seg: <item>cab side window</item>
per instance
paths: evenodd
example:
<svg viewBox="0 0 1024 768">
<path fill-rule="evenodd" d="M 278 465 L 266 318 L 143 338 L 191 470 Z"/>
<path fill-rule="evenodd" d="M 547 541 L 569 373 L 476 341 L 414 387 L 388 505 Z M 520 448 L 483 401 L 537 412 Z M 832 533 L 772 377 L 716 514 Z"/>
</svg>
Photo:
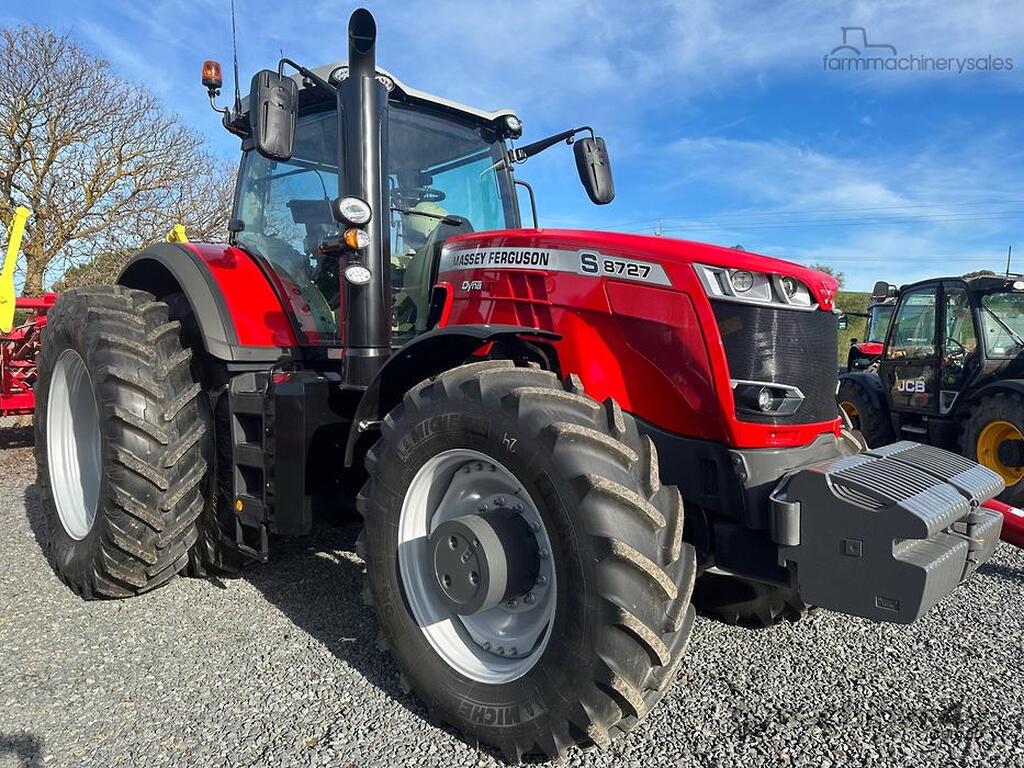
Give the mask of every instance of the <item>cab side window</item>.
<svg viewBox="0 0 1024 768">
<path fill-rule="evenodd" d="M 887 355 L 889 359 L 900 359 L 917 360 L 937 357 L 936 326 L 936 286 L 917 289 L 907 293 L 900 304 L 893 324 L 891 341 Z"/>
</svg>

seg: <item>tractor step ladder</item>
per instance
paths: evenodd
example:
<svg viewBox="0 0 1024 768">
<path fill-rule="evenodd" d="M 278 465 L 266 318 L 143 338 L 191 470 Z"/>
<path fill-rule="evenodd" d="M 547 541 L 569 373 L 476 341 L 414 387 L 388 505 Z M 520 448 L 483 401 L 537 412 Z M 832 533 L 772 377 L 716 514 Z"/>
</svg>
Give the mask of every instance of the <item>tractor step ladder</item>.
<svg viewBox="0 0 1024 768">
<path fill-rule="evenodd" d="M 232 378 L 228 391 L 231 440 L 232 488 L 232 503 L 235 525 L 235 545 L 239 551 L 262 562 L 267 562 L 269 555 L 267 523 L 272 493 L 272 458 L 268 454 L 269 421 L 267 416 L 266 397 L 268 377 L 265 373 L 243 373 Z"/>
</svg>

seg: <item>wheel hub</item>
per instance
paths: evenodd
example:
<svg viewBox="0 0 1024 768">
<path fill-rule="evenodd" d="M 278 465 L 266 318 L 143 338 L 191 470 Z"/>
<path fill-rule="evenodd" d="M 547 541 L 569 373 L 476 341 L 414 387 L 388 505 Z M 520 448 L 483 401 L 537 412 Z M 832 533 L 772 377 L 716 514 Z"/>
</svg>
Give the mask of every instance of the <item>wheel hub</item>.
<svg viewBox="0 0 1024 768">
<path fill-rule="evenodd" d="M 418 470 L 406 492 L 398 525 L 398 567 L 410 613 L 436 652 L 456 671 L 474 680 L 491 684 L 514 680 L 527 672 L 543 654 L 554 622 L 557 594 L 555 559 L 545 520 L 517 477 L 496 459 L 469 448 L 453 448 L 435 455 Z"/>
<path fill-rule="evenodd" d="M 997 451 L 997 456 L 1000 463 L 1006 467 L 1017 468 L 1024 466 L 1024 440 L 1010 438 L 1002 441 L 999 445 Z"/>
<path fill-rule="evenodd" d="M 539 562 L 537 541 L 526 521 L 510 509 L 500 509 L 476 515 L 466 515 L 441 523 L 428 538 L 434 569 L 434 584 L 440 598 L 455 612 L 461 615 L 470 615 L 491 609 L 504 602 L 526 594 L 535 583 L 539 572 Z"/>
</svg>

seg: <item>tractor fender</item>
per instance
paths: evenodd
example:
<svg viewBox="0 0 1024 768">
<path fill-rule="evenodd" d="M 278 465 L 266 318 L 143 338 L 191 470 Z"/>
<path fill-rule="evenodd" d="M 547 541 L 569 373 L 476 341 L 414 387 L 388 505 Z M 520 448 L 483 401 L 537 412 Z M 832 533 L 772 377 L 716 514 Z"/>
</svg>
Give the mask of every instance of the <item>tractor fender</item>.
<svg viewBox="0 0 1024 768">
<path fill-rule="evenodd" d="M 998 391 L 1009 391 L 1018 393 L 1024 396 L 1024 379 L 1001 379 L 984 384 L 963 397 L 958 399 L 956 405 L 956 411 L 961 412 L 965 409 L 985 396 L 993 394 Z"/>
<path fill-rule="evenodd" d="M 530 327 L 510 325 L 454 325 L 435 329 L 418 336 L 391 355 L 364 392 L 356 409 L 348 438 L 345 456 L 345 467 L 351 467 L 354 462 L 357 442 L 364 434 L 376 428 L 383 417 L 402 400 L 405 393 L 416 384 L 465 363 L 473 353 L 485 344 L 510 338 L 528 338 L 552 341 L 561 338 L 557 333 Z"/>
<path fill-rule="evenodd" d="M 230 362 L 278 362 L 287 356 L 287 350 L 277 346 L 257 346 L 240 343 L 235 325 L 222 288 L 197 249 L 189 244 L 169 243 L 157 243 L 147 247 L 133 257 L 115 280 L 117 284 L 148 291 L 160 299 L 180 291 L 186 298 L 195 318 L 207 352 L 213 357 Z"/>
<path fill-rule="evenodd" d="M 881 410 L 887 411 L 887 405 L 885 401 L 881 380 L 877 373 L 869 371 L 855 371 L 851 372 L 846 372 L 839 375 L 839 384 L 845 381 L 850 381 L 859 385 L 865 391 L 873 406 Z"/>
</svg>

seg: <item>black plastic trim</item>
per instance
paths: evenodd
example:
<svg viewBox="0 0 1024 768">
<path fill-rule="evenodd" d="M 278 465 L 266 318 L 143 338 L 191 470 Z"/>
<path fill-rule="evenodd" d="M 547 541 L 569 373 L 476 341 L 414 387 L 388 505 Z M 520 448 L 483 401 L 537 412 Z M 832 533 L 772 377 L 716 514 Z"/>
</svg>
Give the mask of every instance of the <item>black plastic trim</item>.
<svg viewBox="0 0 1024 768">
<path fill-rule="evenodd" d="M 417 337 L 393 353 L 366 388 L 354 415 L 345 455 L 345 467 L 351 466 L 354 461 L 356 445 L 363 434 L 375 428 L 381 418 L 397 404 L 408 389 L 418 383 L 464 363 L 475 351 L 488 342 L 515 337 L 526 337 L 556 340 L 560 338 L 559 334 L 536 328 L 511 325 L 455 325 L 429 331 Z"/>
</svg>

